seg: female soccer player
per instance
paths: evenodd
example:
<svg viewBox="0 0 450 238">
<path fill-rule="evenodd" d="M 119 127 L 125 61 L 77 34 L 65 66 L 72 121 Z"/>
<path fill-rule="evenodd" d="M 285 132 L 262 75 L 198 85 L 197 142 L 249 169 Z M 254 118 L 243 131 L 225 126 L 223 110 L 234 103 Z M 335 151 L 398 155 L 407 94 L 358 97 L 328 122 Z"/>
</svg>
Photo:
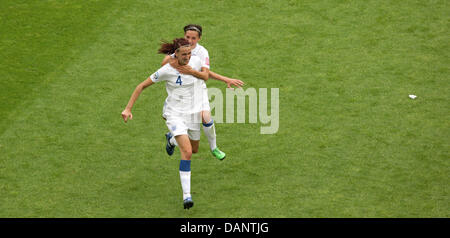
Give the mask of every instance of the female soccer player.
<svg viewBox="0 0 450 238">
<path fill-rule="evenodd" d="M 226 154 L 219 149 L 216 144 L 216 136 L 214 122 L 211 117 L 208 97 L 206 84 L 203 81 L 203 107 L 202 116 L 203 130 L 208 140 L 210 146 L 211 152 L 216 159 L 222 160 L 225 158 Z M 200 25 L 190 24 L 184 27 L 184 38 L 189 41 L 192 48 L 192 55 L 197 56 L 202 60 L 203 66 L 209 69 L 210 67 L 209 52 L 197 42 L 201 39 L 202 33 L 202 28 Z M 229 78 L 216 73 L 209 70 L 209 78 L 210 78 L 222 81 L 226 83 L 228 88 L 231 88 L 231 85 L 238 87 L 245 85 L 241 80 Z M 167 141 L 166 150 L 169 155 L 172 155 L 176 144 L 176 142 L 170 133 L 167 133 L 166 136 Z M 173 55 L 167 55 L 163 60 L 162 65 L 165 65 Z"/>
<path fill-rule="evenodd" d="M 200 113 L 202 109 L 201 105 L 202 99 L 196 99 L 196 91 L 203 80 L 208 80 L 208 69 L 202 66 L 201 60 L 195 56 L 191 56 L 191 48 L 188 41 L 183 38 L 177 38 L 171 43 L 163 43 L 158 53 L 170 54 L 174 53 L 175 57 L 145 80 L 136 87 L 126 107 L 122 112 L 122 116 L 125 122 L 133 118 L 131 110 L 135 102 L 143 90 L 155 83 L 162 81 L 166 81 L 166 90 L 168 94 L 164 104 L 163 113 L 168 129 L 175 139 L 180 149 L 181 155 L 180 168 L 179 166 L 180 179 L 183 192 L 183 200 L 184 208 L 188 209 L 193 206 L 193 203 L 190 191 L 191 159 L 192 154 L 198 151 L 200 136 Z"/>
</svg>

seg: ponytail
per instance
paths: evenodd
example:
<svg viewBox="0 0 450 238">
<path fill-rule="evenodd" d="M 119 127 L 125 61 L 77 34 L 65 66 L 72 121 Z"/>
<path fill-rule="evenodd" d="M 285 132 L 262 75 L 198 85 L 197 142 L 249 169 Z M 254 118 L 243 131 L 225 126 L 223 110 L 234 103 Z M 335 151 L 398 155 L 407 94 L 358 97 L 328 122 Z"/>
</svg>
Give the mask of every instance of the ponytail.
<svg viewBox="0 0 450 238">
<path fill-rule="evenodd" d="M 172 54 L 176 52 L 180 47 L 184 46 L 189 45 L 189 43 L 186 39 L 182 38 L 177 38 L 173 40 L 171 41 L 173 42 L 163 41 L 162 41 L 160 49 L 158 51 L 159 54 Z"/>
</svg>

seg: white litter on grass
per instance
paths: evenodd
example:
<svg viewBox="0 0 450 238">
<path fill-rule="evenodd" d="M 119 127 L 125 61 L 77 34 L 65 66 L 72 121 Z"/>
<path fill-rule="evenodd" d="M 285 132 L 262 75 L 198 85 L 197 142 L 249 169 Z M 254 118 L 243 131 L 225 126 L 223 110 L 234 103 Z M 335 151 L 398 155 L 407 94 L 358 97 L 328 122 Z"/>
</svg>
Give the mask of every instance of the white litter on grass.
<svg viewBox="0 0 450 238">
<path fill-rule="evenodd" d="M 409 98 L 414 99 L 418 97 L 415 95 L 409 95 Z"/>
</svg>

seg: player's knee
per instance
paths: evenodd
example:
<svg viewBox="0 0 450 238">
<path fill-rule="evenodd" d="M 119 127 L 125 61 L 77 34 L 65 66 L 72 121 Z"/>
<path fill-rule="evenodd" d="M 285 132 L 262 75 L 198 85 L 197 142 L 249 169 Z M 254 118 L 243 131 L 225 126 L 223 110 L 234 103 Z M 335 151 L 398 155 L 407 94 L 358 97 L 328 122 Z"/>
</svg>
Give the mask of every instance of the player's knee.
<svg viewBox="0 0 450 238">
<path fill-rule="evenodd" d="M 192 153 L 194 154 L 198 153 L 198 148 L 192 148 Z"/>
<path fill-rule="evenodd" d="M 190 160 L 192 156 L 192 152 L 193 153 L 191 149 L 187 149 L 182 151 L 182 155 L 184 158 L 185 159 Z"/>
<path fill-rule="evenodd" d="M 205 124 L 210 122 L 211 120 L 211 113 L 208 111 L 203 111 L 201 112 L 202 118 L 202 122 Z"/>
</svg>

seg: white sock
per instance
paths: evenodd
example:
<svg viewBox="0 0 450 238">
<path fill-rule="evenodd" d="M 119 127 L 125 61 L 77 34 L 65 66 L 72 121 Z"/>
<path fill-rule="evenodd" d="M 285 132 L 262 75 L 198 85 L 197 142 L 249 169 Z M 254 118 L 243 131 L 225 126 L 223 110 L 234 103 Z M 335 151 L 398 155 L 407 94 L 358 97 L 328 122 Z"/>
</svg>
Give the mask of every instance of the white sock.
<svg viewBox="0 0 450 238">
<path fill-rule="evenodd" d="M 183 194 L 183 200 L 184 200 L 189 197 L 191 197 L 190 188 L 191 169 L 190 168 L 191 161 L 189 160 L 181 160 L 180 163 L 180 168 L 179 172 L 180 174 L 180 178 Z"/>
<path fill-rule="evenodd" d="M 217 147 L 216 142 L 216 137 L 214 121 L 212 119 L 211 122 L 207 123 L 208 124 L 203 123 L 203 129 L 206 136 L 208 140 L 210 147 L 211 151 L 215 149 Z"/>
<path fill-rule="evenodd" d="M 172 136 L 169 140 L 170 144 L 174 146 L 178 146 L 178 145 L 174 136 Z"/>
</svg>

